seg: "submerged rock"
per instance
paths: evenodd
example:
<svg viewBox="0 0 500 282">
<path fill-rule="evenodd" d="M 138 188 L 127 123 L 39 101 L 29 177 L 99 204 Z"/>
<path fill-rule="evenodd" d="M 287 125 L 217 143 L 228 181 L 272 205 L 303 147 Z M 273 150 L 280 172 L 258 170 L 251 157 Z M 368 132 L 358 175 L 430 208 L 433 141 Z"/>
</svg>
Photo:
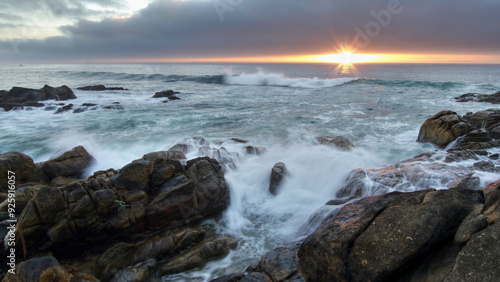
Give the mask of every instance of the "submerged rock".
<svg viewBox="0 0 500 282">
<path fill-rule="evenodd" d="M 345 137 L 343 136 L 322 136 L 316 138 L 319 143 L 323 145 L 328 145 L 333 146 L 345 151 L 349 151 L 356 147 Z"/>
<path fill-rule="evenodd" d="M 176 99 L 181 99 L 177 97 L 176 98 L 175 94 L 179 94 L 181 92 L 176 92 L 172 90 L 168 90 L 164 91 L 156 92 L 154 96 L 151 97 L 154 98 L 169 98 L 169 101 L 173 96 Z"/>
</svg>

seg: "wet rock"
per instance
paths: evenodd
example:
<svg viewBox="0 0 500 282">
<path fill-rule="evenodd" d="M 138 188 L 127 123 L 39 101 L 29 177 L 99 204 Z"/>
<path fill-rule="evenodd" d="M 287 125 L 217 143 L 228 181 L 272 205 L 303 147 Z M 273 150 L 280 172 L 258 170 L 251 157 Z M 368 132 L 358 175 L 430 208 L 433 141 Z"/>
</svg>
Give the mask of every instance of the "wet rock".
<svg viewBox="0 0 500 282">
<path fill-rule="evenodd" d="M 473 151 L 468 149 L 464 150 L 459 149 L 457 150 L 449 150 L 447 156 L 446 156 L 444 161 L 447 163 L 457 162 L 467 160 L 479 160 L 479 159 Z"/>
<path fill-rule="evenodd" d="M 488 142 L 493 140 L 489 134 L 485 129 L 477 129 L 467 133 L 467 134 L 464 138 L 459 141 L 459 145 L 464 143 L 475 142 Z"/>
<path fill-rule="evenodd" d="M 98 91 L 115 90 L 129 90 L 122 87 L 107 87 L 103 85 L 94 85 L 92 86 L 88 86 L 80 87 L 76 88 L 79 90 L 88 91 Z"/>
<path fill-rule="evenodd" d="M 5 110 L 3 111 L 17 110 L 30 109 L 33 107 L 42 107 L 46 106 L 42 103 L 30 101 L 26 101 L 28 102 L 21 102 L 23 103 L 15 102 L 0 102 L 0 108 L 2 108 Z"/>
<path fill-rule="evenodd" d="M 64 153 L 58 157 L 45 162 L 41 166 L 43 173 L 51 179 L 60 176 L 78 178 L 80 178 L 84 175 L 85 171 L 95 160 L 85 149 L 83 146 L 77 146 L 71 150 Z"/>
<path fill-rule="evenodd" d="M 246 153 L 250 155 L 262 155 L 267 150 L 263 147 L 251 146 L 246 146 L 245 149 Z"/>
<path fill-rule="evenodd" d="M 8 272 L 2 281 L 8 282 L 13 281 L 70 281 L 71 275 L 60 264 L 54 257 L 44 256 L 45 257 L 34 258 L 30 259 L 19 264 L 16 268 L 16 273 L 17 274 L 13 275 Z"/>
<path fill-rule="evenodd" d="M 417 141 L 424 143 L 428 142 L 436 145 L 444 149 L 449 143 L 466 134 L 472 130 L 471 126 L 464 121 L 457 113 L 450 111 L 442 111 L 427 119 L 423 124 L 422 123 Z"/>
<path fill-rule="evenodd" d="M 179 92 L 176 92 L 172 90 L 168 90 L 164 91 L 156 92 L 154 96 L 151 97 L 154 98 L 168 98 L 174 96 L 175 94 L 179 94 Z"/>
<path fill-rule="evenodd" d="M 246 274 L 244 273 L 235 273 L 227 275 L 210 280 L 210 282 L 236 282 L 241 280 Z"/>
<path fill-rule="evenodd" d="M 203 266 L 210 260 L 222 256 L 227 255 L 231 249 L 235 248 L 237 244 L 237 240 L 233 238 L 217 238 L 212 240 L 203 242 L 195 247 L 189 252 L 178 257 L 159 267 L 159 273 L 163 275 L 178 273 L 197 267 Z"/>
<path fill-rule="evenodd" d="M 299 268 L 299 260 L 297 254 L 300 244 L 296 244 L 295 246 L 289 247 L 280 247 L 272 250 L 262 257 L 257 267 L 257 270 L 270 276 L 273 281 L 285 281 L 293 275 L 297 273 L 300 275 Z"/>
<path fill-rule="evenodd" d="M 282 182 L 283 178 L 288 175 L 287 169 L 285 164 L 282 162 L 277 162 L 273 167 L 271 171 L 270 182 L 269 190 L 271 194 L 276 195 L 279 187 Z"/>
<path fill-rule="evenodd" d="M 148 259 L 148 260 L 126 268 L 116 273 L 110 281 L 113 282 L 124 282 L 145 281 L 153 272 L 157 265 L 157 261 L 154 259 Z"/>
<path fill-rule="evenodd" d="M 322 136 L 316 138 L 317 140 L 320 144 L 325 145 L 333 146 L 345 151 L 349 151 L 353 149 L 355 147 L 346 137 L 342 136 Z"/>
<path fill-rule="evenodd" d="M 350 173 L 346 180 L 346 184 L 336 193 L 336 197 L 341 198 L 360 197 L 363 193 L 363 192 L 367 178 L 367 173 L 362 169 L 353 169 Z"/>
<path fill-rule="evenodd" d="M 474 173 L 470 173 L 470 174 L 458 179 L 451 183 L 446 186 L 450 189 L 462 189 L 475 190 L 479 188 L 480 186 L 480 181 L 479 177 L 473 176 Z"/>
<path fill-rule="evenodd" d="M 30 107 L 40 107 L 45 105 L 36 102 L 40 101 L 51 100 L 63 101 L 62 100 L 76 99 L 76 97 L 71 89 L 65 85 L 60 87 L 56 88 L 46 85 L 41 89 L 33 89 L 18 87 L 14 87 L 9 91 L 0 91 L 0 107 L 3 107 L 5 111 L 11 110 L 17 107 L 22 108 L 27 106 Z"/>
<path fill-rule="evenodd" d="M 500 92 L 498 92 L 494 94 L 486 94 L 470 93 L 464 94 L 458 97 L 454 98 L 457 102 L 485 102 L 495 104 L 500 104 Z"/>
<path fill-rule="evenodd" d="M 107 280 L 111 278 L 115 274 L 122 269 L 130 265 L 130 253 L 133 252 L 135 245 L 121 242 L 116 244 L 112 247 L 105 251 L 96 261 L 96 270 L 97 276 Z"/>
<path fill-rule="evenodd" d="M 16 208 L 16 213 L 20 214 L 30 200 L 35 196 L 37 189 L 34 187 L 33 187 L 28 186 L 17 189 L 15 193 L 15 197 L 16 201 L 15 200 Z"/>
<path fill-rule="evenodd" d="M 493 162 L 489 161 L 479 161 L 481 162 L 474 163 L 474 167 L 479 170 L 483 171 L 492 172 L 498 172 L 498 170 Z"/>
<path fill-rule="evenodd" d="M 497 180 L 489 185 L 483 189 L 486 199 L 483 214 L 488 217 L 490 225 L 497 222 L 500 222 L 500 180 Z"/>
<path fill-rule="evenodd" d="M 182 142 L 175 145 L 171 147 L 168 151 L 180 151 L 187 154 L 197 149 L 198 147 L 207 146 L 209 145 L 209 142 L 204 138 L 200 136 L 193 136 L 195 137 L 191 137 L 183 139 Z"/>
<path fill-rule="evenodd" d="M 249 141 L 243 139 L 237 138 L 233 138 L 229 139 L 237 143 L 244 144 L 248 143 Z"/>
<path fill-rule="evenodd" d="M 161 151 L 149 153 L 144 155 L 142 158 L 149 161 L 153 161 L 157 159 L 169 160 L 180 160 L 187 159 L 185 153 L 182 151 L 172 150 L 168 150 L 170 151 Z"/>
<path fill-rule="evenodd" d="M 118 174 L 113 177 L 112 180 L 116 188 L 120 190 L 132 191 L 133 190 L 145 190 L 149 188 L 150 180 L 150 174 L 152 170 L 152 166 L 151 162 L 144 160 L 137 160 L 123 167 Z"/>
<path fill-rule="evenodd" d="M 457 257 L 455 266 L 452 273 L 444 280 L 448 282 L 457 281 L 496 281 L 500 275 L 500 269 L 497 264 L 500 260 L 500 244 L 498 243 L 500 239 L 500 223 L 496 223 L 476 234 L 471 238 L 460 252 Z"/>
<path fill-rule="evenodd" d="M 35 172 L 35 165 L 32 158 L 22 153 L 18 152 L 10 152 L 8 153 L 0 154 L 0 192 L 7 193 L 8 189 L 8 183 L 9 177 L 15 177 L 14 181 L 16 185 L 17 189 L 21 183 L 25 183 L 32 180 L 34 176 Z"/>
<path fill-rule="evenodd" d="M 75 105 L 71 104 L 70 104 L 63 106 L 59 108 L 58 108 L 56 112 L 54 112 L 54 114 L 58 114 L 63 113 L 69 111 L 74 108 L 72 107 Z"/>
</svg>

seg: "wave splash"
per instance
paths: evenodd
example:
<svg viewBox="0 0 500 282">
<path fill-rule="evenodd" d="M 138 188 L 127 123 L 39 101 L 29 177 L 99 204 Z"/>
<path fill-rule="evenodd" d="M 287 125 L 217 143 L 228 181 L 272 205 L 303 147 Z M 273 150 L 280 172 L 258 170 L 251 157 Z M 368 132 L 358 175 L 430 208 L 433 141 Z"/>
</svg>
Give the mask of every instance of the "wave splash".
<svg viewBox="0 0 500 282">
<path fill-rule="evenodd" d="M 244 85 L 267 86 L 276 86 L 298 88 L 326 88 L 338 86 L 358 80 L 358 78 L 345 78 L 321 79 L 316 77 L 312 78 L 291 78 L 287 77 L 283 74 L 275 73 L 265 73 L 261 71 L 251 74 L 242 73 L 238 75 L 224 74 L 224 84 L 235 85 Z"/>
</svg>

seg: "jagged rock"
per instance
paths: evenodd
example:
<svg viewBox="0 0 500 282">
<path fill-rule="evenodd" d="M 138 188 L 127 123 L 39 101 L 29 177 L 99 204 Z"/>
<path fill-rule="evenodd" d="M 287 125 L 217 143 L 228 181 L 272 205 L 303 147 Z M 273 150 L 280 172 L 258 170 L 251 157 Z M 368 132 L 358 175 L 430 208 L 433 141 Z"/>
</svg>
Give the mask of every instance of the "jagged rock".
<svg viewBox="0 0 500 282">
<path fill-rule="evenodd" d="M 80 87 L 76 88 L 79 90 L 88 91 L 97 91 L 114 90 L 129 90 L 122 87 L 107 87 L 103 85 L 94 85 L 92 86 L 88 86 Z"/>
<path fill-rule="evenodd" d="M 245 149 L 246 153 L 250 155 L 261 155 L 266 152 L 266 148 L 263 147 L 251 146 L 246 146 Z"/>
<path fill-rule="evenodd" d="M 148 259 L 148 260 L 126 268 L 122 270 L 115 274 L 111 280 L 111 282 L 126 282 L 145 281 L 153 272 L 157 265 L 157 261 L 154 259 Z"/>
<path fill-rule="evenodd" d="M 284 177 L 288 175 L 287 169 L 285 164 L 282 162 L 277 162 L 273 167 L 271 171 L 270 182 L 269 190 L 271 194 L 276 195 L 279 187 Z"/>
<path fill-rule="evenodd" d="M 473 211 L 480 209 L 484 199 L 481 191 L 461 190 L 427 190 L 410 193 L 392 193 L 374 197 L 369 197 L 345 205 L 336 216 L 326 221 L 303 242 L 299 251 L 299 265 L 302 274 L 307 281 L 369 281 L 396 280 L 410 269 L 420 269 L 425 261 L 429 251 L 439 247 L 455 234 L 462 221 Z"/>
<path fill-rule="evenodd" d="M 0 192 L 7 193 L 8 189 L 8 183 L 9 177 L 15 177 L 14 181 L 16 185 L 16 188 L 18 188 L 20 184 L 33 180 L 35 172 L 35 165 L 32 158 L 22 153 L 18 152 L 10 152 L 8 153 L 0 154 Z M 11 173 L 9 174 L 9 170 Z"/>
<path fill-rule="evenodd" d="M 295 244 L 294 246 L 288 247 L 280 247 L 272 250 L 262 257 L 257 267 L 257 271 L 264 273 L 270 276 L 273 281 L 286 281 L 295 274 L 297 274 L 297 272 L 300 277 L 299 266 L 299 260 L 297 254 L 300 244 Z"/>
<path fill-rule="evenodd" d="M 145 190 L 149 188 L 150 180 L 150 174 L 152 170 L 152 166 L 151 162 L 144 160 L 137 160 L 123 167 L 118 174 L 113 177 L 112 180 L 116 188 L 119 189 L 128 191 L 137 190 Z"/>
<path fill-rule="evenodd" d="M 196 246 L 189 252 L 179 257 L 174 259 L 159 267 L 159 273 L 163 275 L 178 273 L 197 267 L 203 266 L 210 260 L 228 254 L 230 250 L 235 248 L 237 244 L 237 240 L 233 238 L 217 238 L 212 240 L 203 242 Z"/>
<path fill-rule="evenodd" d="M 470 125 L 465 122 L 456 112 L 448 111 L 442 111 L 427 119 L 423 124 L 422 123 L 417 141 L 425 143 L 428 142 L 436 145 L 444 149 L 449 143 L 466 134 L 472 130 Z"/>
<path fill-rule="evenodd" d="M 498 92 L 494 94 L 486 94 L 470 93 L 464 94 L 458 97 L 454 98 L 457 102 L 486 102 L 494 104 L 500 104 L 500 92 Z"/>
<path fill-rule="evenodd" d="M 72 107 L 75 105 L 71 104 L 67 104 L 69 105 L 66 105 L 62 107 L 58 108 L 56 112 L 54 112 L 54 114 L 58 114 L 63 113 L 69 111 L 74 108 Z"/>
<path fill-rule="evenodd" d="M 445 280 L 446 282 L 463 281 L 497 281 L 500 276 L 500 269 L 499 265 L 500 259 L 500 246 L 499 242 L 500 238 L 500 223 L 496 223 L 472 236 L 465 246 L 460 252 L 457 257 L 455 266 L 452 272 Z"/>
<path fill-rule="evenodd" d="M 6 282 L 23 281 L 70 281 L 71 276 L 64 267 L 62 267 L 58 261 L 54 257 L 48 256 L 43 256 L 45 257 L 33 258 L 28 260 L 20 263 L 16 268 L 16 273 L 17 274 L 13 275 L 8 272 L 2 281 Z"/>
<path fill-rule="evenodd" d="M 41 168 L 45 175 L 52 179 L 59 176 L 78 178 L 80 178 L 84 175 L 85 171 L 95 160 L 85 149 L 83 146 L 77 146 L 71 150 L 64 153 L 60 156 L 56 158 L 50 160 L 43 163 Z"/>
<path fill-rule="evenodd" d="M 317 140 L 320 144 L 333 146 L 345 151 L 349 151 L 356 147 L 345 137 L 343 136 L 322 136 L 316 138 Z"/>
<path fill-rule="evenodd" d="M 14 87 L 9 91 L 0 91 L 0 107 L 4 108 L 5 112 L 11 110 L 15 108 L 22 108 L 26 106 L 31 107 L 40 107 L 45 106 L 37 101 L 54 100 L 60 101 L 65 100 L 74 99 L 78 98 L 74 94 L 72 90 L 68 87 L 64 85 L 56 88 L 46 85 L 41 89 L 33 89 L 18 87 Z"/>
</svg>

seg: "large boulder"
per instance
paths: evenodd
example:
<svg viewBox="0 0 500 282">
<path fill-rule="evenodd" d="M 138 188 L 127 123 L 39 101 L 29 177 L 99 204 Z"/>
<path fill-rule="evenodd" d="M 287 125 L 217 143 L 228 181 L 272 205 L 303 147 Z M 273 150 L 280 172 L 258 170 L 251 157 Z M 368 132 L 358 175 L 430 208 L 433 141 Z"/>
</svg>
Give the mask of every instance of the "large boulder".
<svg viewBox="0 0 500 282">
<path fill-rule="evenodd" d="M 422 124 L 417 141 L 420 142 L 427 143 L 426 142 L 434 144 L 444 149 L 449 143 L 466 134 L 472 130 L 471 126 L 464 121 L 456 112 L 448 111 L 442 111 L 429 118 Z"/>
<path fill-rule="evenodd" d="M 113 182 L 116 188 L 120 190 L 125 190 L 129 191 L 136 190 L 148 190 L 150 183 L 150 174 L 152 170 L 152 163 L 146 160 L 139 159 L 128 164 L 121 169 L 119 173 L 113 177 Z"/>
<path fill-rule="evenodd" d="M 32 107 L 38 107 L 45 106 L 37 101 L 54 100 L 60 101 L 64 100 L 75 99 L 77 98 L 69 87 L 65 85 L 56 88 L 46 85 L 41 89 L 32 89 L 20 87 L 14 87 L 9 91 L 2 91 L 0 94 L 0 107 L 4 108 L 5 112 L 15 108 Z"/>
<path fill-rule="evenodd" d="M 18 152 L 8 152 L 10 153 L 0 154 L 0 192 L 6 193 L 8 189 L 8 181 L 10 176 L 13 180 L 11 183 L 15 183 L 16 189 L 21 184 L 26 182 L 31 181 L 35 173 L 35 165 L 32 158 L 22 153 Z"/>
<path fill-rule="evenodd" d="M 61 176 L 68 177 L 80 178 L 84 176 L 87 168 L 92 165 L 95 160 L 86 150 L 83 146 L 77 146 L 71 150 L 64 153 L 58 157 L 45 162 L 42 165 L 42 170 L 45 175 L 50 179 Z"/>
<path fill-rule="evenodd" d="M 363 199 L 344 206 L 335 217 L 323 222 L 315 232 L 306 238 L 299 250 L 299 265 L 302 274 L 307 281 L 379 281 L 396 280 L 410 274 L 409 280 L 422 274 L 417 270 L 425 269 L 424 265 L 436 265 L 436 260 L 444 258 L 432 252 L 447 244 L 454 246 L 454 237 L 463 220 L 474 211 L 481 210 L 484 200 L 482 191 L 452 189 L 454 190 L 427 190 L 410 193 L 392 193 Z"/>
<path fill-rule="evenodd" d="M 284 177 L 288 175 L 288 172 L 286 166 L 283 162 L 277 162 L 273 167 L 271 171 L 270 182 L 269 190 L 271 194 L 276 195 L 278 191 L 278 189 Z"/>
<path fill-rule="evenodd" d="M 353 149 L 355 147 L 346 137 L 342 136 L 322 136 L 316 138 L 319 143 L 323 145 L 327 145 L 335 147 L 345 151 L 349 151 Z"/>
</svg>

